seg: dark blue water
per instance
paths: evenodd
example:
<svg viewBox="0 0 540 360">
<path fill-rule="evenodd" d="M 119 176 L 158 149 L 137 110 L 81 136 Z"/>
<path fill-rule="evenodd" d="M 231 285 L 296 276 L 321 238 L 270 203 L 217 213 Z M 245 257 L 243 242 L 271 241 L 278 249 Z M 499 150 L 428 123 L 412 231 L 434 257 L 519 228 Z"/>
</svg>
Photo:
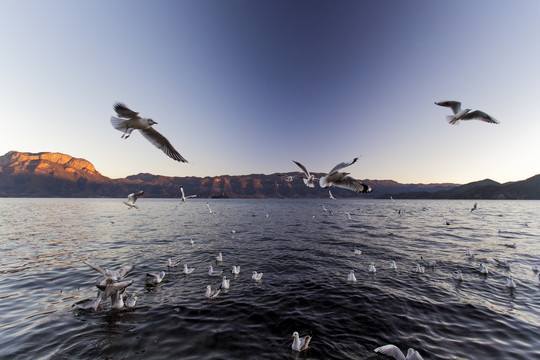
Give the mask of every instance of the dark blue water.
<svg viewBox="0 0 540 360">
<path fill-rule="evenodd" d="M 0 199 L 0 357 L 8 359 L 108 358 L 113 359 L 385 359 L 372 349 L 391 342 L 404 350 L 412 346 L 426 359 L 540 359 L 540 285 L 532 266 L 540 264 L 540 201 L 478 201 L 478 210 L 469 213 L 474 201 L 416 201 L 362 200 L 208 200 L 216 216 L 209 214 L 205 199 L 192 199 L 176 209 L 177 201 L 140 198 L 138 210 L 130 210 L 117 199 Z M 111 269 L 133 263 L 137 267 L 127 278 L 135 281 L 128 291 L 137 293 L 138 303 L 134 310 L 109 310 L 109 301 L 96 312 L 75 310 L 72 303 L 95 295 L 99 274 L 83 263 L 84 259 Z M 215 300 L 204 299 L 205 285 L 219 286 L 221 280 L 207 276 L 207 266 L 211 264 L 230 275 L 232 264 L 242 265 L 239 277 L 231 277 L 231 288 Z M 184 277 L 181 267 L 169 270 L 161 286 L 145 286 L 145 272 L 164 270 L 169 256 L 196 268 L 193 274 Z M 313 337 L 308 351 L 297 355 L 290 347 L 294 330 Z M 420 256 L 438 262 L 435 268 L 427 268 L 423 275 L 412 271 Z M 491 272 L 486 278 L 477 271 L 480 260 L 488 264 Z M 515 277 L 518 287 L 511 291 L 504 286 L 508 275 Z M 497 267 L 493 258 L 512 260 L 510 269 Z M 451 272 L 460 268 L 465 278 L 461 283 L 452 280 Z M 264 272 L 262 283 L 251 281 L 252 270 Z M 349 270 L 355 270 L 358 281 L 352 284 L 346 281 Z M 375 276 L 366 272 L 371 261 L 378 268 Z M 468 260 L 464 253 L 470 247 L 477 260 Z M 387 268 L 391 259 L 397 263 L 397 272 Z M 214 258 L 222 251 L 223 264 L 216 264 Z M 321 202 L 334 214 L 323 213 Z M 354 255 L 354 249 L 362 249 L 362 255 Z M 516 243 L 515 249 L 503 245 Z"/>
</svg>

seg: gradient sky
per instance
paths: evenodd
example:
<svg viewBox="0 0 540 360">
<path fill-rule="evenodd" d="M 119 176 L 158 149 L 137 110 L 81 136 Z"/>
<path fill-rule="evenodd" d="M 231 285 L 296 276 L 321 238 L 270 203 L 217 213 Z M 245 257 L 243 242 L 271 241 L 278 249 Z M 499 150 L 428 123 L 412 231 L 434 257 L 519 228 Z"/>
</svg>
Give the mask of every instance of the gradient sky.
<svg viewBox="0 0 540 360">
<path fill-rule="evenodd" d="M 12 150 L 24 152 L 59 152 L 89 160 L 103 175 L 116 178 L 144 172 L 170 176 L 207 176 L 298 171 L 293 159 L 301 162 L 312 171 L 328 171 L 337 163 L 361 156 L 358 162 L 347 170 L 360 179 L 391 179 L 404 183 L 454 182 L 463 183 L 489 178 L 501 182 L 521 180 L 540 173 L 540 1 L 434 1 L 430 0 L 336 1 L 256 1 L 164 1 L 82 1 L 0 0 L 0 105 L 3 127 L 0 133 L 0 155 Z M 116 100 L 158 122 L 155 126 L 190 163 L 185 165 L 172 160 L 136 132 L 125 142 L 109 122 Z M 471 120 L 452 127 L 444 120 L 451 110 L 433 104 L 440 100 L 460 100 L 464 107 L 483 110 L 501 121 L 499 126 Z"/>
</svg>

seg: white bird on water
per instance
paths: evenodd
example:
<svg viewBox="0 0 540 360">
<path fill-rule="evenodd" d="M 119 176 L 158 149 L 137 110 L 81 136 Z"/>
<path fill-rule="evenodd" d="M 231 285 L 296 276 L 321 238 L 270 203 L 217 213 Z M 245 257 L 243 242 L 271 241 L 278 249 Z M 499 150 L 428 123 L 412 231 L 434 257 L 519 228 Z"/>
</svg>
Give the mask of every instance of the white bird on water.
<svg viewBox="0 0 540 360">
<path fill-rule="evenodd" d="M 192 273 L 194 270 L 194 268 L 189 268 L 187 264 L 184 264 L 183 267 L 183 273 L 187 275 Z"/>
<path fill-rule="evenodd" d="M 167 259 L 167 264 L 168 268 L 175 267 L 177 267 L 181 261 L 182 260 L 180 260 L 173 262 L 174 261 L 170 258 Z"/>
<path fill-rule="evenodd" d="M 354 254 L 359 255 L 363 254 L 361 253 L 363 252 L 359 249 L 355 249 L 354 252 Z"/>
<path fill-rule="evenodd" d="M 309 187 L 314 187 L 314 183 L 315 179 L 314 175 L 310 174 L 308 170 L 305 167 L 305 166 L 298 162 L 294 160 L 293 161 L 294 163 L 301 168 L 304 173 L 306 177 L 307 178 L 303 178 L 303 180 L 306 186 Z"/>
<path fill-rule="evenodd" d="M 223 261 L 223 257 L 221 252 L 219 252 L 219 253 L 215 258 L 216 262 L 219 263 Z"/>
<path fill-rule="evenodd" d="M 210 285 L 207 285 L 206 288 L 205 297 L 208 299 L 213 299 L 217 297 L 221 291 L 221 286 L 216 289 L 213 292 Z"/>
<path fill-rule="evenodd" d="M 512 276 L 509 276 L 506 281 L 505 286 L 510 289 L 515 289 L 517 286 Z"/>
<path fill-rule="evenodd" d="M 457 270 L 452 273 L 452 278 L 455 280 L 459 281 L 463 281 L 463 276 L 461 270 Z"/>
<path fill-rule="evenodd" d="M 129 207 L 129 209 L 134 208 L 138 209 L 138 206 L 134 205 L 137 199 L 143 195 L 144 193 L 144 191 L 137 191 L 139 192 L 132 193 L 128 195 L 128 200 L 123 203 Z"/>
<path fill-rule="evenodd" d="M 135 293 L 129 293 L 125 301 L 125 304 L 126 308 L 131 309 L 133 309 L 135 306 L 137 301 L 137 297 Z"/>
<path fill-rule="evenodd" d="M 221 287 L 222 288 L 225 290 L 228 290 L 230 287 L 230 280 L 225 276 L 223 276 Z"/>
<path fill-rule="evenodd" d="M 240 272 L 240 265 L 233 265 L 232 267 L 232 271 L 231 271 L 233 275 L 238 275 Z"/>
<path fill-rule="evenodd" d="M 372 273 L 376 273 L 376 268 L 374 264 L 375 263 L 371 263 L 368 267 L 368 272 Z"/>
<path fill-rule="evenodd" d="M 158 273 L 146 273 L 147 278 L 149 283 L 155 285 L 161 283 L 166 273 L 165 271 L 162 271 Z"/>
<path fill-rule="evenodd" d="M 209 276 L 213 276 L 215 277 L 220 276 L 223 272 L 223 270 L 214 270 L 212 265 L 210 265 L 209 267 L 208 265 L 209 272 L 208 270 L 208 274 Z"/>
<path fill-rule="evenodd" d="M 338 171 L 353 164 L 358 160 L 358 156 L 351 161 L 341 163 L 335 166 L 328 174 L 320 178 L 319 184 L 321 188 L 329 188 L 330 186 L 334 186 L 343 188 L 359 193 L 368 193 L 372 192 L 371 187 L 365 184 L 361 181 L 348 176 L 350 174 L 348 173 Z"/>
<path fill-rule="evenodd" d="M 466 255 L 468 259 L 473 260 L 475 259 L 475 255 L 471 253 L 470 249 L 468 247 L 466 250 Z"/>
<path fill-rule="evenodd" d="M 510 267 L 510 261 L 508 260 L 500 260 L 496 258 L 494 258 L 494 260 L 497 264 L 497 266 L 502 267 L 509 269 Z"/>
<path fill-rule="evenodd" d="M 389 269 L 393 270 L 397 270 L 397 267 L 395 261 L 391 261 L 389 265 Z"/>
<path fill-rule="evenodd" d="M 424 273 L 425 271 L 425 267 L 420 265 L 421 264 L 417 264 L 415 270 L 414 268 L 414 272 L 419 273 Z"/>
<path fill-rule="evenodd" d="M 350 271 L 347 277 L 347 281 L 352 282 L 356 282 L 357 280 L 355 275 L 354 270 L 350 270 Z"/>
<path fill-rule="evenodd" d="M 118 116 L 111 116 L 111 124 L 116 129 L 124 132 L 121 138 L 128 139 L 132 131 L 136 129 L 140 131 L 143 136 L 155 146 L 161 150 L 167 155 L 173 159 L 180 162 L 188 162 L 185 158 L 181 156 L 178 152 L 165 137 L 151 126 L 158 123 L 149 118 L 144 118 L 139 115 L 139 113 L 132 110 L 122 103 L 115 103 L 114 109 Z"/>
<path fill-rule="evenodd" d="M 488 267 L 483 263 L 480 263 L 479 270 L 480 273 L 484 275 L 488 275 L 489 273 Z"/>
<path fill-rule="evenodd" d="M 392 344 L 388 344 L 374 349 L 374 352 L 386 355 L 393 358 L 397 360 L 423 360 L 422 356 L 415 350 L 409 347 L 406 357 L 398 347 Z"/>
<path fill-rule="evenodd" d="M 450 115 L 446 117 L 448 122 L 453 125 L 458 124 L 460 120 L 480 120 L 488 123 L 499 124 L 499 123 L 496 119 L 484 112 L 479 110 L 465 109 L 461 110 L 461 103 L 457 101 L 440 101 L 434 103 L 440 106 L 447 107 L 451 108 L 454 115 Z"/>
<path fill-rule="evenodd" d="M 253 271 L 252 274 L 252 280 L 258 282 L 260 282 L 262 280 L 263 274 L 262 272 L 258 273 L 257 271 Z"/>
<path fill-rule="evenodd" d="M 292 350 L 299 352 L 307 349 L 310 341 L 311 340 L 311 336 L 307 335 L 301 338 L 296 330 L 292 335 L 291 337 L 293 338 L 293 342 L 291 346 Z"/>
</svg>

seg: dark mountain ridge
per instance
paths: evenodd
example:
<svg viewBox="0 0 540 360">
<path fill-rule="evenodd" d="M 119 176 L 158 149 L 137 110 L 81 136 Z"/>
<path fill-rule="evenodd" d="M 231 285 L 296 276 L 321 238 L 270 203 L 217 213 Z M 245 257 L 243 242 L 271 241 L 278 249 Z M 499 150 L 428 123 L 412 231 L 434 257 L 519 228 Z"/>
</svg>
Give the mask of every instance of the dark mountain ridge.
<svg viewBox="0 0 540 360">
<path fill-rule="evenodd" d="M 11 151 L 0 157 L 0 196 L 9 197 L 124 197 L 133 191 L 144 190 L 147 197 L 178 198 L 180 185 L 184 187 L 186 195 L 195 194 L 203 198 L 218 197 L 243 198 L 328 198 L 328 190 L 317 187 L 308 189 L 299 178 L 289 183 L 277 174 L 255 174 L 235 176 L 227 175 L 211 177 L 172 177 L 142 173 L 119 179 L 111 179 L 98 172 L 89 161 L 58 153 L 24 153 Z M 455 184 L 403 184 L 390 180 L 367 180 L 362 180 L 373 188 L 373 192 L 369 194 L 359 194 L 343 189 L 331 188 L 333 195 L 337 198 L 387 198 L 391 195 L 396 198 L 513 198 L 525 199 L 532 194 L 536 200 L 540 189 L 539 181 L 515 182 L 502 185 L 491 180 L 486 180 L 459 186 Z M 300 172 L 290 172 L 289 175 L 300 175 Z M 314 173 L 317 178 L 325 174 Z M 501 194 L 501 186 L 506 188 Z M 488 197 L 493 193 L 495 197 Z"/>
</svg>

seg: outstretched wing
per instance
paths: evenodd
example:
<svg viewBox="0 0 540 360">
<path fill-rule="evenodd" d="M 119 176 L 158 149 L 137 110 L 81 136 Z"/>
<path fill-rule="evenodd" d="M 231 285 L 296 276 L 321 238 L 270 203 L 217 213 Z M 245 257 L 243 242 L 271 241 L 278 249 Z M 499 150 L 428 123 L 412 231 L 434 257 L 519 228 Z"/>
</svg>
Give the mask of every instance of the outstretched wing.
<svg viewBox="0 0 540 360">
<path fill-rule="evenodd" d="M 107 277 L 107 275 L 106 270 L 99 266 L 99 265 L 91 263 L 84 261 L 82 262 L 87 265 L 91 268 L 100 273 L 104 276 Z"/>
<path fill-rule="evenodd" d="M 404 355 L 397 346 L 396 346 L 392 344 L 388 344 L 374 349 L 374 352 L 383 354 L 393 358 L 397 360 L 406 360 L 405 356 Z"/>
<path fill-rule="evenodd" d="M 294 160 L 293 161 L 294 163 L 302 169 L 302 170 L 308 178 L 311 176 L 309 172 L 305 167 L 305 166 L 298 162 Z"/>
<path fill-rule="evenodd" d="M 129 118 L 130 119 L 139 117 L 139 113 L 132 110 L 128 108 L 125 104 L 118 102 L 114 104 L 114 109 L 118 116 L 125 118 Z"/>
<path fill-rule="evenodd" d="M 358 156 L 351 161 L 349 161 L 343 162 L 335 166 L 328 174 L 331 174 L 339 170 L 349 166 L 355 163 L 358 160 Z"/>
<path fill-rule="evenodd" d="M 163 151 L 167 155 L 173 159 L 180 162 L 187 162 L 187 160 L 179 154 L 177 150 L 173 147 L 167 139 L 156 130 L 151 127 L 149 128 L 140 130 L 144 137 L 148 140 L 155 146 Z"/>
<path fill-rule="evenodd" d="M 477 110 L 467 113 L 462 119 L 464 120 L 477 119 L 488 123 L 499 124 L 497 120 L 486 113 L 482 111 L 478 110 Z"/>
<path fill-rule="evenodd" d="M 127 265 L 129 266 L 124 266 L 119 269 L 117 275 L 118 280 L 120 280 L 122 279 L 130 273 L 135 267 L 134 265 Z"/>
<path fill-rule="evenodd" d="M 335 181 L 332 182 L 332 185 L 338 187 L 344 188 L 358 193 L 368 193 L 372 192 L 372 191 L 371 187 L 365 184 L 361 181 L 353 178 L 349 176 L 345 176 L 343 179 Z"/>
<path fill-rule="evenodd" d="M 440 102 L 435 102 L 435 104 L 440 106 L 447 107 L 451 108 L 454 114 L 457 114 L 461 109 L 461 103 L 457 101 L 438 101 Z"/>
</svg>

